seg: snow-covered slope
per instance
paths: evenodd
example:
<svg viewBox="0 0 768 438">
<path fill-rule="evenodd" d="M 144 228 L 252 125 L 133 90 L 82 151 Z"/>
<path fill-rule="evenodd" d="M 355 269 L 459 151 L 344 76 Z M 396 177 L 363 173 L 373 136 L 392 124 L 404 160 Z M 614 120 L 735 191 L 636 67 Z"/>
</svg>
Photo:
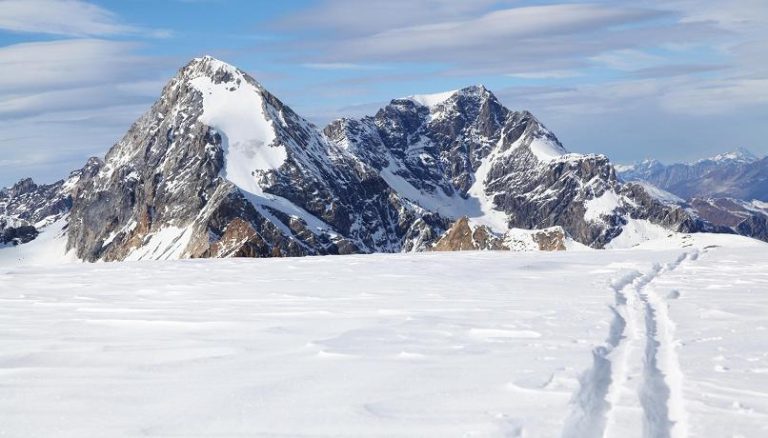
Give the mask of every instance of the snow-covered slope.
<svg viewBox="0 0 768 438">
<path fill-rule="evenodd" d="M 214 129 L 221 135 L 225 161 L 225 177 L 239 187 L 253 193 L 262 193 L 253 173 L 277 169 L 285 163 L 288 155 L 284 145 L 274 144 L 276 136 L 272 123 L 265 113 L 265 105 L 259 86 L 248 82 L 244 75 L 236 69 L 211 58 L 208 62 L 215 71 L 232 76 L 226 81 L 216 82 L 214 78 L 206 74 L 193 75 L 190 80 L 192 86 L 203 95 L 203 111 L 198 120 Z"/>
<path fill-rule="evenodd" d="M 523 437 L 765 436 L 768 413 L 768 355 L 768 286 L 766 245 L 751 239 L 720 235 L 681 235 L 629 250 L 514 254 L 493 252 L 364 255 L 258 260 L 204 260 L 22 267 L 0 265 L 0 317 L 2 380 L 0 436 L 360 436 Z"/>
</svg>

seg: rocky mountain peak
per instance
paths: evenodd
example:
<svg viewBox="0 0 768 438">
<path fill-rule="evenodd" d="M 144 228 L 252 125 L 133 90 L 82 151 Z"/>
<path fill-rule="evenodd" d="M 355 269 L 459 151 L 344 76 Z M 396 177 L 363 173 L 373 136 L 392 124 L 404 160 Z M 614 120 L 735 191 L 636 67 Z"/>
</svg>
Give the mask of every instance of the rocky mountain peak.
<svg viewBox="0 0 768 438">
<path fill-rule="evenodd" d="M 396 105 L 407 106 L 410 104 L 416 107 L 426 107 L 433 111 L 442 109 L 447 106 L 453 106 L 460 102 L 474 101 L 475 105 L 481 105 L 484 101 L 492 100 L 498 103 L 496 96 L 483 85 L 472 85 L 460 89 L 430 94 L 413 95 L 401 98 L 393 99 L 390 105 Z"/>
<path fill-rule="evenodd" d="M 177 77 L 189 80 L 201 77 L 208 77 L 215 83 L 220 83 L 237 82 L 238 79 L 242 79 L 246 74 L 234 66 L 210 56 L 207 55 L 202 57 L 192 59 L 189 63 L 180 69 Z"/>
<path fill-rule="evenodd" d="M 24 178 L 16 183 L 11 187 L 7 191 L 8 196 L 14 197 L 29 193 L 33 191 L 38 187 L 31 178 Z"/>
<path fill-rule="evenodd" d="M 466 96 L 489 97 L 495 97 L 491 91 L 482 84 L 477 84 L 475 85 L 471 85 L 458 90 L 458 94 Z"/>
</svg>

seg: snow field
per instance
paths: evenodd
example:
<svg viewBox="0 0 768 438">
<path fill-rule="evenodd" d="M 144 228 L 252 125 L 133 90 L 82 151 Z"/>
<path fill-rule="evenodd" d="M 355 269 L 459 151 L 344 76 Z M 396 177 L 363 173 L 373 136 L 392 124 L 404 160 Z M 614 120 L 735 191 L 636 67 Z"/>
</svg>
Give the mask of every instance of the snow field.
<svg viewBox="0 0 768 438">
<path fill-rule="evenodd" d="M 471 252 L 312 257 L 287 259 L 238 259 L 31 266 L 0 264 L 0 435 L 9 436 L 533 436 L 765 436 L 768 423 L 768 355 L 764 347 L 768 334 L 768 255 L 763 244 L 733 236 L 700 236 L 650 243 L 639 249 L 549 253 Z"/>
</svg>

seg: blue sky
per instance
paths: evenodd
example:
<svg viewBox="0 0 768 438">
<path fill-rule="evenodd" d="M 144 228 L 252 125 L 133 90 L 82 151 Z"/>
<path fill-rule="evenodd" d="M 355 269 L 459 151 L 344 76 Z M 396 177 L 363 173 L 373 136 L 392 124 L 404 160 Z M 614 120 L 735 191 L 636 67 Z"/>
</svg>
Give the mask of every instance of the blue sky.
<svg viewBox="0 0 768 438">
<path fill-rule="evenodd" d="M 0 187 L 27 175 L 49 183 L 80 167 L 89 155 L 102 156 L 154 100 L 167 80 L 192 57 L 209 54 L 241 67 L 306 118 L 321 125 L 336 117 L 371 114 L 393 97 L 450 90 L 477 83 L 487 85 L 510 109 L 528 109 L 538 116 L 572 152 L 603 152 L 619 163 L 654 157 L 667 161 L 695 159 L 743 146 L 760 155 L 768 152 L 768 4 L 763 0 L 526 1 L 522 0 L 283 0 L 0 0 L 0 117 L 4 122 L 0 137 Z"/>
</svg>

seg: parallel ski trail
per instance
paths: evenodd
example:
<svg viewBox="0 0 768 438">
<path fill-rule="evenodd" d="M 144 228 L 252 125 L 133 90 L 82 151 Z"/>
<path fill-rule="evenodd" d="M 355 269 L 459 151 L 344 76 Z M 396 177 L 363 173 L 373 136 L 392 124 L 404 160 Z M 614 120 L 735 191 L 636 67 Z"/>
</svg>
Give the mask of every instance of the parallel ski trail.
<svg viewBox="0 0 768 438">
<path fill-rule="evenodd" d="M 573 397 L 571 414 L 566 421 L 562 436 L 566 438 L 575 437 L 603 437 L 622 436 L 622 430 L 630 429 L 641 430 L 644 437 L 682 437 L 687 435 L 687 427 L 682 388 L 682 372 L 678 362 L 673 338 L 674 324 L 669 317 L 666 302 L 654 292 L 651 283 L 662 274 L 674 270 L 687 259 L 696 260 L 698 252 L 685 253 L 666 265 L 655 264 L 645 275 L 636 271 L 614 282 L 611 286 L 616 296 L 611 307 L 613 317 L 605 343 L 593 349 L 593 365 L 580 377 L 580 387 Z M 626 403 L 628 393 L 631 401 Z"/>
<path fill-rule="evenodd" d="M 669 310 L 666 301 L 656 293 L 651 284 L 640 292 L 646 308 L 647 331 L 649 335 L 646 351 L 646 376 L 644 390 L 646 396 L 644 408 L 646 415 L 646 436 L 656 436 L 678 438 L 688 436 L 688 423 L 684 404 L 683 383 L 683 374 L 677 354 L 674 336 L 675 326 L 669 315 Z M 699 255 L 697 250 L 683 255 L 674 262 L 665 266 L 664 271 L 672 271 L 686 260 L 695 261 Z M 656 412 L 653 407 L 664 406 L 664 412 Z"/>
</svg>

